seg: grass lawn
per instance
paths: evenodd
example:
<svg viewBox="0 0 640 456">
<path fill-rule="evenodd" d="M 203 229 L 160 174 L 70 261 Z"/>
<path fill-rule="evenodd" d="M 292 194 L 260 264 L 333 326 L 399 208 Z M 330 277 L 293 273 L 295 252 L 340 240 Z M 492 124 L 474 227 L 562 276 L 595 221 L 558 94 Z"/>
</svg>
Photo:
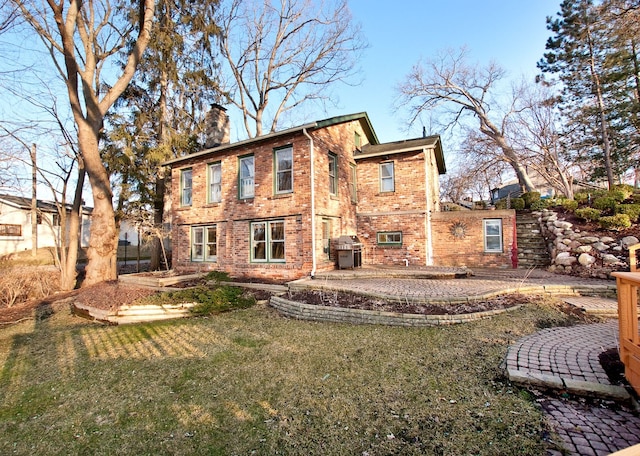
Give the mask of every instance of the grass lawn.
<svg viewBox="0 0 640 456">
<path fill-rule="evenodd" d="M 499 368 L 509 344 L 541 325 L 560 324 L 568 318 L 549 305 L 530 305 L 488 320 L 448 327 L 419 329 L 306 322 L 285 319 L 264 305 L 210 317 L 140 325 L 112 327 L 99 326 L 70 315 L 67 307 L 60 305 L 48 318 L 1 328 L 0 333 L 0 454 L 174 454 L 413 455 L 543 455 L 544 418 L 528 393 L 510 385 Z"/>
</svg>

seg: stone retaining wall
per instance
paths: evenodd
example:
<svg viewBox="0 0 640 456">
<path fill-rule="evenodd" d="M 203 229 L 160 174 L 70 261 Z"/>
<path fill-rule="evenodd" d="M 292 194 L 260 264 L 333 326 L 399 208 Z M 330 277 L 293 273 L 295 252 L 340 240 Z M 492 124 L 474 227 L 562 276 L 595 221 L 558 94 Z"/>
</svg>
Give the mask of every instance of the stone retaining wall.
<svg viewBox="0 0 640 456">
<path fill-rule="evenodd" d="M 270 305 L 283 314 L 289 317 L 304 320 L 358 324 L 379 324 L 395 326 L 428 327 L 463 323 L 491 317 L 520 307 L 516 306 L 510 308 L 466 314 L 450 315 L 438 315 L 406 314 L 391 312 L 365 310 L 313 305 L 292 301 L 273 295 L 270 300 Z"/>
<path fill-rule="evenodd" d="M 615 238 L 616 233 L 612 231 L 610 236 L 604 236 L 587 232 L 583 232 L 573 226 L 570 222 L 559 219 L 557 213 L 549 210 L 544 210 L 538 213 L 543 235 L 547 241 L 548 248 L 551 258 L 550 272 L 567 273 L 582 273 L 593 277 L 608 278 L 610 273 L 628 268 L 628 247 L 639 242 L 634 236 Z"/>
</svg>

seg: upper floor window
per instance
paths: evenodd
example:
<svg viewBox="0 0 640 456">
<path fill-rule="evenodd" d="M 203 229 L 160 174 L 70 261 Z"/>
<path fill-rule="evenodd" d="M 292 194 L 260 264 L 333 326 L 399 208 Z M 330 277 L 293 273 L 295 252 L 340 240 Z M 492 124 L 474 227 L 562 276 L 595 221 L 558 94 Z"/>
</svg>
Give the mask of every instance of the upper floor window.
<svg viewBox="0 0 640 456">
<path fill-rule="evenodd" d="M 222 198 L 221 189 L 221 162 L 209 164 L 209 184 L 208 203 L 217 203 L 221 202 Z"/>
<path fill-rule="evenodd" d="M 191 206 L 192 202 L 192 169 L 186 169 L 181 171 L 181 206 Z"/>
<path fill-rule="evenodd" d="M 274 151 L 275 179 L 275 193 L 277 194 L 293 192 L 293 150 L 291 146 L 286 148 L 280 149 Z"/>
<path fill-rule="evenodd" d="M 284 221 L 269 221 L 267 222 L 256 222 L 251 224 L 251 242 L 252 252 L 251 259 L 255 262 L 285 262 L 285 238 Z"/>
<path fill-rule="evenodd" d="M 503 251 L 502 226 L 502 219 L 485 219 L 483 222 L 484 244 L 484 251 L 489 253 L 493 252 L 498 253 Z"/>
<path fill-rule="evenodd" d="M 329 176 L 329 193 L 332 195 L 337 195 L 338 191 L 338 156 L 332 153 L 329 153 L 329 170 L 328 168 Z"/>
<path fill-rule="evenodd" d="M 355 149 L 360 150 L 361 148 L 361 137 L 359 133 L 358 132 L 354 132 L 354 145 Z"/>
<path fill-rule="evenodd" d="M 239 198 L 243 199 L 254 197 L 254 155 L 243 157 L 239 158 Z"/>
<path fill-rule="evenodd" d="M 351 195 L 351 200 L 353 203 L 357 203 L 357 170 L 356 165 L 352 164 L 350 164 L 351 176 L 351 186 L 350 191 Z"/>
<path fill-rule="evenodd" d="M 380 164 L 380 192 L 395 192 L 394 175 L 394 162 L 386 162 Z"/>
</svg>

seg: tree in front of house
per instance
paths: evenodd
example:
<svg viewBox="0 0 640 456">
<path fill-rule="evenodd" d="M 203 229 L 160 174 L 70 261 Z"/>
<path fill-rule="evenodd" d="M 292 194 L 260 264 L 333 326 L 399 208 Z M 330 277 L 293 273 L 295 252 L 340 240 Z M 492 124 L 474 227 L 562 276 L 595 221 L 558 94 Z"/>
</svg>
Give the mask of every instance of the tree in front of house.
<svg viewBox="0 0 640 456">
<path fill-rule="evenodd" d="M 93 198 L 93 210 L 91 234 L 87 255 L 89 260 L 86 271 L 85 285 L 117 278 L 117 255 L 118 231 L 113 204 L 113 193 L 109 174 L 102 159 L 99 145 L 105 116 L 125 90 L 132 79 L 150 39 L 155 8 L 154 0 L 140 0 L 132 4 L 128 2 L 105 0 L 82 2 L 71 0 L 49 1 L 45 3 L 33 0 L 12 0 L 11 5 L 44 45 L 53 60 L 54 65 L 65 84 L 67 97 L 77 131 L 77 141 L 79 152 L 90 182 Z M 123 51 L 126 55 L 121 68 L 116 65 L 115 60 Z"/>
</svg>

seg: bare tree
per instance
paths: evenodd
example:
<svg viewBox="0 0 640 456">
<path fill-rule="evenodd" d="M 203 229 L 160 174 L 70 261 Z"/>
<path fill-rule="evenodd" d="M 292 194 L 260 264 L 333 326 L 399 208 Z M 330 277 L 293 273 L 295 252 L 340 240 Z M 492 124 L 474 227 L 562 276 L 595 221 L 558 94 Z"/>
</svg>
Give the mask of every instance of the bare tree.
<svg viewBox="0 0 640 456">
<path fill-rule="evenodd" d="M 274 2 L 257 0 L 230 0 L 221 8 L 217 22 L 221 30 L 219 41 L 220 50 L 231 74 L 228 90 L 230 102 L 242 111 L 247 135 L 251 137 L 262 135 L 265 129 L 269 132 L 275 131 L 279 120 L 283 114 L 310 100 L 322 100 L 327 98 L 327 89 L 332 83 L 348 81 L 354 74 L 358 54 L 365 46 L 358 27 L 354 25 L 346 0 L 282 0 Z"/>
<path fill-rule="evenodd" d="M 438 113 L 442 114 L 446 128 L 462 124 L 463 118 L 470 114 L 478 123 L 478 130 L 494 148 L 500 151 L 501 158 L 510 165 L 524 191 L 534 191 L 535 187 L 530 178 L 525 164 L 507 136 L 507 130 L 509 123 L 516 112 L 514 97 L 507 101 L 507 106 L 497 113 L 501 104 L 498 84 L 505 76 L 504 70 L 492 63 L 483 68 L 472 66 L 466 60 L 467 50 L 463 49 L 458 52 L 447 51 L 438 59 L 415 65 L 398 89 L 399 95 L 398 105 L 409 107 L 409 123 L 413 124 L 423 112 L 439 109 Z"/>
<path fill-rule="evenodd" d="M 105 115 L 129 84 L 150 38 L 155 6 L 154 0 L 141 0 L 133 3 L 135 8 L 131 9 L 128 3 L 103 0 L 84 2 L 73 0 L 48 0 L 43 3 L 36 0 L 11 0 L 19 10 L 21 17 L 37 34 L 47 49 L 60 76 L 65 83 L 69 103 L 77 130 L 79 152 L 91 185 L 94 206 L 85 285 L 117 278 L 117 256 L 118 232 L 112 200 L 113 194 L 108 173 L 100 156 L 99 141 Z M 107 63 L 113 61 L 121 52 L 125 52 L 125 60 L 122 66 L 104 67 Z M 136 17 L 138 21 L 130 21 L 130 17 Z M 107 83 L 112 77 L 114 82 Z"/>
</svg>

